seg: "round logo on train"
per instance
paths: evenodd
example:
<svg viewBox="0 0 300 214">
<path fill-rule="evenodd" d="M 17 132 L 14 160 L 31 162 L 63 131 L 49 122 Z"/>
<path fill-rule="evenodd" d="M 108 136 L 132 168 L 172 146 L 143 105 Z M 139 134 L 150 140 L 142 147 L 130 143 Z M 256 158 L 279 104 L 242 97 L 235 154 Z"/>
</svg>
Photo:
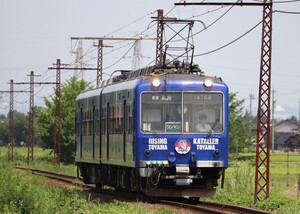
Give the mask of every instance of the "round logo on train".
<svg viewBox="0 0 300 214">
<path fill-rule="evenodd" d="M 175 143 L 175 149 L 177 153 L 182 154 L 186 154 L 190 151 L 191 147 L 191 143 L 186 139 L 178 139 Z"/>
</svg>

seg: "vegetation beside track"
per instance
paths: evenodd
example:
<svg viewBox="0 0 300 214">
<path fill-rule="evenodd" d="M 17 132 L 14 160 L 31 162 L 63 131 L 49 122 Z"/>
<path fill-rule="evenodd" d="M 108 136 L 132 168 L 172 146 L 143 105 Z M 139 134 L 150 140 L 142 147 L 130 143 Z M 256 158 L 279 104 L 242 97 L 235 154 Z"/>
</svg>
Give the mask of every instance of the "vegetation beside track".
<svg viewBox="0 0 300 214">
<path fill-rule="evenodd" d="M 79 214 L 84 213 L 113 213 L 143 213 L 164 214 L 175 213 L 164 209 L 158 209 L 153 211 L 149 210 L 145 210 L 145 208 L 138 203 L 133 204 L 124 202 L 116 201 L 109 203 L 105 203 L 99 200 L 89 201 L 83 193 L 82 191 L 65 189 L 47 184 L 46 179 L 41 177 L 33 176 L 27 172 L 15 170 L 11 163 L 0 161 L 0 181 L 1 185 L 0 192 L 0 213 L 4 213 L 8 214 L 12 213 L 33 214 L 40 214 L 57 213 L 62 214 L 77 213 Z"/>
<path fill-rule="evenodd" d="M 270 196 L 268 200 L 262 201 L 254 205 L 254 191 L 255 169 L 255 153 L 239 154 L 238 158 L 231 158 L 230 166 L 226 171 L 224 190 L 219 187 L 218 186 L 216 195 L 212 198 L 207 200 L 215 202 L 252 207 L 274 213 L 288 213 L 292 214 L 296 213 L 300 214 L 300 197 L 298 200 L 297 197 L 298 191 L 296 186 L 298 181 L 300 170 L 300 154 L 295 152 L 289 154 L 287 159 L 287 153 L 271 153 L 270 161 Z"/>
<path fill-rule="evenodd" d="M 27 163 L 27 148 L 15 148 L 14 157 L 14 163 L 7 164 L 7 147 L 0 147 L 0 152 L 1 170 L 0 174 L 1 184 L 6 188 L 1 188 L 0 193 L 0 213 L 34 213 L 31 209 L 37 210 L 42 209 L 40 213 L 49 213 L 52 208 L 57 213 L 82 213 L 87 210 L 91 211 L 83 213 L 143 213 L 143 208 L 138 206 L 137 204 L 133 205 L 123 202 L 116 202 L 111 204 L 107 204 L 99 202 L 93 203 L 88 202 L 85 196 L 79 191 L 69 190 L 65 190 L 53 187 L 42 188 L 44 184 L 44 180 L 33 177 L 29 179 L 25 176 L 18 176 L 12 168 L 13 164 L 15 164 L 72 175 L 76 176 L 76 167 L 73 165 L 62 165 L 59 167 L 54 167 L 52 163 L 53 155 L 50 150 L 43 150 L 39 148 L 35 148 L 34 153 L 34 161 Z M 230 166 L 226 171 L 226 175 L 224 189 L 218 188 L 215 196 L 211 199 L 204 199 L 210 201 L 228 204 L 238 205 L 251 207 L 275 213 L 300 213 L 300 197 L 297 201 L 297 184 L 300 171 L 300 154 L 294 153 L 271 153 L 270 176 L 270 197 L 267 201 L 258 202 L 255 206 L 253 203 L 254 197 L 255 153 L 245 153 L 239 154 L 238 158 L 232 157 L 230 162 Z M 172 213 L 172 211 L 162 210 L 157 210 L 149 213 Z"/>
</svg>

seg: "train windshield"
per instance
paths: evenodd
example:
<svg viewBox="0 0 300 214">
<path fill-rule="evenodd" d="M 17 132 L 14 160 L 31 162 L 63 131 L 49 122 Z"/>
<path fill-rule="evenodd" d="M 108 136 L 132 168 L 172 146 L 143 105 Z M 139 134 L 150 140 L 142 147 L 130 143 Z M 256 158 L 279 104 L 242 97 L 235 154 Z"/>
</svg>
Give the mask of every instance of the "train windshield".
<svg viewBox="0 0 300 214">
<path fill-rule="evenodd" d="M 220 133 L 224 131 L 223 106 L 223 94 L 215 92 L 213 93 L 209 92 L 168 92 L 160 93 L 143 93 L 141 101 L 141 128 L 142 132 L 161 133 Z"/>
</svg>

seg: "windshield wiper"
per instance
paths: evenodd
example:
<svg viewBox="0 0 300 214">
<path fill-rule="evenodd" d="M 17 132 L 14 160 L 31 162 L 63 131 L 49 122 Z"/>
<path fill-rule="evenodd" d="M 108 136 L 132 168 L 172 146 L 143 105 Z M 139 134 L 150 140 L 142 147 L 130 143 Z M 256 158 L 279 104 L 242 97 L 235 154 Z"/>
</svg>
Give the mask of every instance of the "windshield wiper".
<svg viewBox="0 0 300 214">
<path fill-rule="evenodd" d="M 219 118 L 217 118 L 215 122 L 213 124 L 209 132 L 205 138 L 209 138 L 211 134 L 212 134 L 215 127 L 219 121 Z"/>
</svg>

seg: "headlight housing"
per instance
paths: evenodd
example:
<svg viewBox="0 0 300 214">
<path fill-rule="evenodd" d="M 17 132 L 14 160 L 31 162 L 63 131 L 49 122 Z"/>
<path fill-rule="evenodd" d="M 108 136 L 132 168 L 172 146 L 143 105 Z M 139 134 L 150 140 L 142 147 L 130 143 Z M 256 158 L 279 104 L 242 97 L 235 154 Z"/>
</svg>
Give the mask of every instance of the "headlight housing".
<svg viewBox="0 0 300 214">
<path fill-rule="evenodd" d="M 204 86 L 208 88 L 210 88 L 213 84 L 213 80 L 209 78 L 208 78 L 204 80 Z"/>
<path fill-rule="evenodd" d="M 153 87 L 157 88 L 158 87 L 159 87 L 161 83 L 160 79 L 156 78 L 152 79 L 151 83 Z"/>
</svg>

